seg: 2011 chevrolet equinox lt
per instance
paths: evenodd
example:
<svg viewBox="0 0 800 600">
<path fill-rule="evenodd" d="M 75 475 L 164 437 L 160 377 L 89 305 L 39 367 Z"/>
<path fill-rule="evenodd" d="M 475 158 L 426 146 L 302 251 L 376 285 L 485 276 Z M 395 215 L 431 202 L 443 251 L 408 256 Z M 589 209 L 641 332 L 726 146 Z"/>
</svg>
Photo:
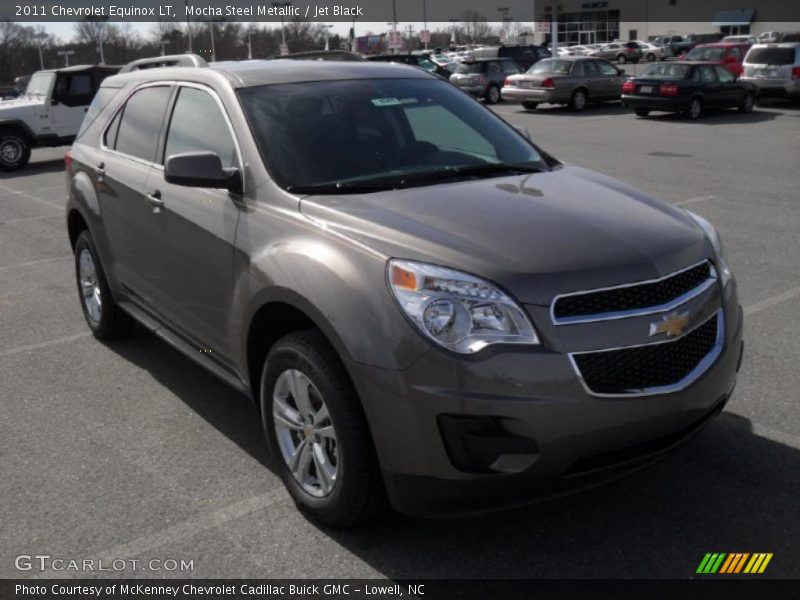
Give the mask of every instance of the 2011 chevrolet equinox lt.
<svg viewBox="0 0 800 600">
<path fill-rule="evenodd" d="M 140 70 L 106 79 L 67 158 L 68 188 L 67 222 L 83 313 L 92 332 L 101 340 L 123 335 L 135 320 L 256 401 L 275 468 L 299 507 L 324 523 L 349 524 L 373 515 L 387 503 L 413 515 L 452 515 L 522 504 L 611 480 L 660 458 L 719 412 L 733 390 L 742 352 L 742 313 L 717 233 L 707 221 L 596 172 L 558 162 L 497 116 L 447 82 L 415 68 L 395 64 L 274 60 Z"/>
</svg>

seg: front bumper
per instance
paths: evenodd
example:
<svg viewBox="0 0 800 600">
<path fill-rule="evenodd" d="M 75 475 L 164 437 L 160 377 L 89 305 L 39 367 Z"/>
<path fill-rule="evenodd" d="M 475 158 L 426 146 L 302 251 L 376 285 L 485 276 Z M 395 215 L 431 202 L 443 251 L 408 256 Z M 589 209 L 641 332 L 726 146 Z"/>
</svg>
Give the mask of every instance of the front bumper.
<svg viewBox="0 0 800 600">
<path fill-rule="evenodd" d="M 432 516 L 451 516 L 521 505 L 596 485 L 622 476 L 651 463 L 688 438 L 719 412 L 733 390 L 742 352 L 742 312 L 732 284 L 726 298 L 724 347 L 712 366 L 692 384 L 678 392 L 653 396 L 605 398 L 589 394 L 582 386 L 565 353 L 541 347 L 483 351 L 485 356 L 463 358 L 433 350 L 405 371 L 382 370 L 352 363 L 347 364 L 365 408 L 392 506 L 405 513 Z M 500 471 L 468 472 L 454 466 L 453 452 L 443 436 L 442 417 L 459 419 L 471 416 L 489 417 L 517 440 L 532 440 L 534 444 L 521 450 L 524 454 L 506 456 L 496 462 Z"/>
</svg>

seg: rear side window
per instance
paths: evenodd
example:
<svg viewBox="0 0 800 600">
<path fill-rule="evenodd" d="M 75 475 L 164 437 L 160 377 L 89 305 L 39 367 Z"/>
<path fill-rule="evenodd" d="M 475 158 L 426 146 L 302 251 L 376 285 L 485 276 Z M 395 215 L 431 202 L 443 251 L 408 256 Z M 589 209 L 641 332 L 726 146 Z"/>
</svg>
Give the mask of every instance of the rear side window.
<svg viewBox="0 0 800 600">
<path fill-rule="evenodd" d="M 782 48 L 774 47 L 772 48 L 754 48 L 750 50 L 746 58 L 746 62 L 753 64 L 784 65 L 793 64 L 795 57 L 795 48 Z"/>
<path fill-rule="evenodd" d="M 171 91 L 171 87 L 163 86 L 144 88 L 134 93 L 127 102 L 123 110 L 115 145 L 114 149 L 122 153 L 151 162 L 154 160 L 163 116 L 166 110 Z M 197 119 L 196 127 L 200 128 L 206 125 Z"/>
<path fill-rule="evenodd" d="M 456 73 L 461 74 L 476 74 L 484 72 L 485 63 L 473 62 L 475 63 L 461 62 L 456 69 Z"/>
<path fill-rule="evenodd" d="M 78 138 L 84 133 L 95 120 L 109 102 L 116 94 L 119 91 L 118 88 L 100 88 L 97 92 L 88 108 L 80 129 L 77 135 Z"/>
<path fill-rule="evenodd" d="M 715 64 L 714 68 L 718 78 L 721 83 L 729 83 L 734 82 L 735 79 L 731 72 L 724 67 Z"/>
<path fill-rule="evenodd" d="M 601 61 L 591 61 L 598 66 L 603 76 L 620 76 L 617 68 L 610 63 L 605 61 Z"/>
<path fill-rule="evenodd" d="M 182 87 L 175 104 L 168 132 L 164 157 L 187 152 L 209 151 L 216 153 L 220 158 L 224 168 L 236 165 L 236 154 L 235 145 L 226 121 L 215 99 L 208 92 L 188 87 Z"/>
</svg>

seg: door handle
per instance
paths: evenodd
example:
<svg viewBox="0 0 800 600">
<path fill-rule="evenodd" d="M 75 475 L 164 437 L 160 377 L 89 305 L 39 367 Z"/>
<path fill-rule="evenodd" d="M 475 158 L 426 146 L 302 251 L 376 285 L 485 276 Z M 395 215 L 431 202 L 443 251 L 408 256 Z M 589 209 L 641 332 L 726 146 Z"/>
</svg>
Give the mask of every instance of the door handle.
<svg viewBox="0 0 800 600">
<path fill-rule="evenodd" d="M 161 192 L 158 190 L 156 190 L 147 195 L 148 202 L 153 206 L 154 212 L 156 214 L 160 213 L 165 204 L 161 197 Z"/>
<path fill-rule="evenodd" d="M 102 179 L 105 174 L 105 168 L 104 170 L 105 165 L 102 161 L 101 163 L 97 164 L 93 169 L 96 175 L 97 175 L 98 181 L 102 181 Z"/>
</svg>

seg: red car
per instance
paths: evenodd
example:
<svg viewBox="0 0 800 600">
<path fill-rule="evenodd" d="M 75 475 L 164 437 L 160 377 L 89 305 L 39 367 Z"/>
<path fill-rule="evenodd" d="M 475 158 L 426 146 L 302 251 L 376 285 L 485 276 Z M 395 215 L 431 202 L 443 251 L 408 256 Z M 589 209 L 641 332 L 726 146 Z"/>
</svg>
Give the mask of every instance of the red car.
<svg viewBox="0 0 800 600">
<path fill-rule="evenodd" d="M 738 77 L 742 75 L 743 71 L 743 60 L 749 49 L 752 44 L 732 43 L 721 43 L 700 44 L 682 56 L 680 60 L 698 61 L 709 62 L 719 64 L 728 69 L 734 76 Z"/>
</svg>

